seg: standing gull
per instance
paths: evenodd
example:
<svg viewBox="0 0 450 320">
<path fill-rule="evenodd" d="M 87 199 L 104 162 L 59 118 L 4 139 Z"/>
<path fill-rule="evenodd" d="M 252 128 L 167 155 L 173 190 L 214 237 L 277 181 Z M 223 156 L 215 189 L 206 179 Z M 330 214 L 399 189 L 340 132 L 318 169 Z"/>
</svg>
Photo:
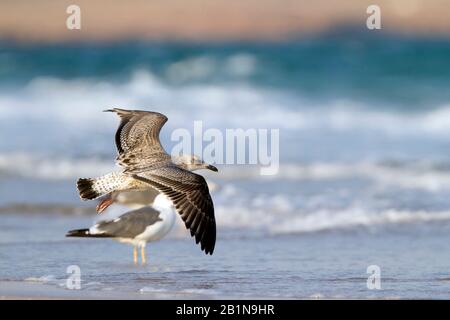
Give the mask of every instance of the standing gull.
<svg viewBox="0 0 450 320">
<path fill-rule="evenodd" d="M 107 197 L 114 192 L 147 190 L 152 188 L 166 196 L 179 214 L 197 243 L 206 254 L 213 254 L 216 238 L 216 227 L 213 202 L 209 193 L 208 185 L 202 176 L 188 170 L 204 169 L 217 170 L 214 166 L 207 164 L 195 157 L 191 157 L 189 161 L 179 161 L 182 157 L 173 161 L 170 156 L 163 148 L 159 140 L 159 134 L 162 127 L 168 119 L 161 113 L 113 108 L 115 109 L 105 111 L 114 112 L 122 119 L 115 136 L 116 145 L 118 150 L 117 164 L 122 167 L 122 171 L 116 171 L 97 178 L 79 179 L 77 185 L 81 199 L 86 200 L 96 199 L 103 196 Z"/>
<path fill-rule="evenodd" d="M 159 194 L 154 201 L 152 206 L 146 206 L 123 214 L 116 219 L 101 221 L 97 223 L 89 229 L 82 229 L 72 230 L 67 233 L 66 237 L 75 237 L 112 238 L 120 242 L 133 245 L 133 256 L 134 264 L 138 263 L 138 249 L 140 246 L 141 252 L 141 261 L 143 265 L 146 263 L 145 250 L 146 243 L 150 241 L 157 241 L 164 237 L 172 228 L 176 218 L 176 213 L 172 203 L 164 194 Z"/>
</svg>

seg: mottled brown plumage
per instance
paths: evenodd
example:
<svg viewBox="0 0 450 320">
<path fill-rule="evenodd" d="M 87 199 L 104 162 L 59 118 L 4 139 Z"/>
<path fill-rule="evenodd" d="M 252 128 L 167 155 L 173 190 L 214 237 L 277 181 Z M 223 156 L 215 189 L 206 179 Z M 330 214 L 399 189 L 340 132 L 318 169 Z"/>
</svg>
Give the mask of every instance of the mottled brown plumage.
<svg viewBox="0 0 450 320">
<path fill-rule="evenodd" d="M 170 161 L 171 157 L 166 152 L 162 146 L 159 139 L 159 134 L 162 127 L 167 121 L 167 117 L 160 113 L 134 110 L 133 111 L 115 108 L 110 110 L 105 110 L 108 112 L 115 112 L 121 119 L 115 138 L 117 148 L 118 152 L 117 163 L 125 169 L 124 172 L 133 172 L 155 166 L 161 163 Z"/>
<path fill-rule="evenodd" d="M 190 228 L 191 236 L 195 236 L 196 242 L 201 244 L 201 249 L 208 253 L 213 253 L 216 237 L 216 227 L 213 204 L 206 181 L 202 176 L 179 168 L 173 165 L 143 172 L 133 177 L 138 180 L 146 182 L 168 197 L 174 204 L 178 213 L 180 214 L 187 228 Z M 189 172 L 188 176 L 184 173 Z"/>
</svg>

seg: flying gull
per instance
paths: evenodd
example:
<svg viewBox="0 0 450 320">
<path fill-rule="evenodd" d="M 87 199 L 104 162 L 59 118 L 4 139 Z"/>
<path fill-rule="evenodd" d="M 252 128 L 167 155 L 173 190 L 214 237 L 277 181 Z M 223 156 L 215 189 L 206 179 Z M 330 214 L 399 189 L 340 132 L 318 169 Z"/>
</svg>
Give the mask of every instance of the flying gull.
<svg viewBox="0 0 450 320">
<path fill-rule="evenodd" d="M 146 243 L 150 241 L 157 241 L 164 237 L 172 228 L 176 218 L 176 213 L 172 203 L 164 194 L 159 194 L 154 201 L 152 206 L 146 206 L 123 214 L 116 219 L 101 221 L 97 223 L 89 229 L 82 229 L 72 230 L 67 233 L 66 237 L 112 238 L 120 242 L 133 245 L 133 259 L 135 265 L 138 261 L 138 249 L 140 246 L 141 252 L 141 261 L 143 265 L 146 263 L 145 250 Z"/>
<path fill-rule="evenodd" d="M 79 179 L 77 185 L 81 199 L 90 200 L 105 196 L 108 197 L 111 193 L 127 191 L 144 191 L 150 189 L 154 189 L 166 196 L 174 206 L 197 243 L 206 254 L 213 254 L 216 238 L 216 227 L 213 202 L 210 195 L 208 186 L 203 176 L 190 172 L 199 169 L 208 169 L 217 172 L 217 168 L 204 162 L 197 157 L 183 157 L 172 159 L 162 146 L 159 140 L 159 134 L 162 127 L 168 120 L 165 115 L 155 112 L 128 110 L 115 108 L 107 111 L 116 113 L 121 119 L 115 138 L 118 154 L 116 161 L 122 170 L 113 172 L 97 178 Z"/>
</svg>

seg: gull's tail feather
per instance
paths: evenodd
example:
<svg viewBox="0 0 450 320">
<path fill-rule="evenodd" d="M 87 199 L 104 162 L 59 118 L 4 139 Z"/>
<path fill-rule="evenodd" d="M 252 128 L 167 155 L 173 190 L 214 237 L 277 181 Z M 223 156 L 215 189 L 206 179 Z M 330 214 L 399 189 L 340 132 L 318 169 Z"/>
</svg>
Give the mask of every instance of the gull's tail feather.
<svg viewBox="0 0 450 320">
<path fill-rule="evenodd" d="M 78 229 L 74 230 L 70 230 L 66 235 L 66 237 L 110 237 L 107 235 L 102 233 L 98 233 L 92 234 L 89 229 Z"/>
<path fill-rule="evenodd" d="M 114 191 L 121 191 L 130 188 L 129 181 L 130 178 L 126 176 L 120 172 L 114 172 L 98 178 L 80 178 L 77 182 L 77 187 L 81 200 L 92 200 L 106 195 Z"/>
<path fill-rule="evenodd" d="M 98 192 L 94 189 L 94 179 L 84 178 L 80 178 L 77 182 L 77 188 L 79 192 L 80 198 L 84 200 L 90 200 L 95 199 L 101 196 L 102 194 Z"/>
</svg>

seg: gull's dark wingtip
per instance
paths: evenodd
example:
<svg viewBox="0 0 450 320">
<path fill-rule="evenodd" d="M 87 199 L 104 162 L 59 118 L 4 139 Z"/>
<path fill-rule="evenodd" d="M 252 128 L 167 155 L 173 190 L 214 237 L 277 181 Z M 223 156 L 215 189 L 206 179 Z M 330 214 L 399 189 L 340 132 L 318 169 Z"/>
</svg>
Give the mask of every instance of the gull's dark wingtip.
<svg viewBox="0 0 450 320">
<path fill-rule="evenodd" d="M 67 232 L 65 236 L 68 237 L 88 237 L 90 236 L 89 229 L 78 229 L 74 230 L 71 230 Z"/>
<path fill-rule="evenodd" d="M 205 230 L 205 232 L 202 237 L 201 246 L 204 251 L 206 255 L 212 255 L 214 251 L 216 242 L 216 227 L 214 219 L 213 221 L 209 221 L 209 225 L 208 229 Z"/>
</svg>

